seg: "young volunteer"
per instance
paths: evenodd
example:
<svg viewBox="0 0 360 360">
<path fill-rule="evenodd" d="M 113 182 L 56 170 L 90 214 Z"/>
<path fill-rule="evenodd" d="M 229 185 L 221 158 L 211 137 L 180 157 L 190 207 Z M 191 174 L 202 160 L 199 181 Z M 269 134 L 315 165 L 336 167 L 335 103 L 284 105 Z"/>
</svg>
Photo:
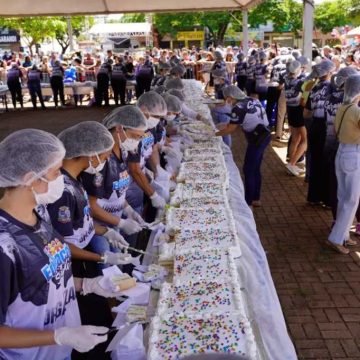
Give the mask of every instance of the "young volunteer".
<svg viewBox="0 0 360 360">
<path fill-rule="evenodd" d="M 53 135 L 40 130 L 24 129 L 10 135 L 0 143 L 0 185 L 4 190 L 4 194 L 0 201 L 0 353 L 0 359 L 39 360 L 60 360 L 69 359 L 73 348 L 80 352 L 87 352 L 98 344 L 107 340 L 107 327 L 81 326 L 76 293 L 81 291 L 83 295 L 95 293 L 101 296 L 109 297 L 113 295 L 100 287 L 98 278 L 73 278 L 70 249 L 61 236 L 52 226 L 45 205 L 54 202 L 61 197 L 64 189 L 64 178 L 60 171 L 65 153 L 64 145 Z"/>
</svg>

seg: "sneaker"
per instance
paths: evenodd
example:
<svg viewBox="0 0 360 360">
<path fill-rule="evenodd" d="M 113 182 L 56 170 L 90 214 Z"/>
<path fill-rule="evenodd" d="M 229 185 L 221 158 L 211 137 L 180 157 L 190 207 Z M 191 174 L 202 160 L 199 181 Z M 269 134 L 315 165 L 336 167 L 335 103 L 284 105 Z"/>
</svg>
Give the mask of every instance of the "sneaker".
<svg viewBox="0 0 360 360">
<path fill-rule="evenodd" d="M 350 238 L 347 240 L 345 240 L 344 245 L 347 246 L 355 246 L 357 245 L 357 241 Z"/>
<path fill-rule="evenodd" d="M 299 172 L 297 167 L 292 165 L 288 163 L 287 165 L 286 163 L 286 168 L 290 174 L 291 174 L 295 176 L 299 176 Z"/>
<path fill-rule="evenodd" d="M 292 166 L 297 169 L 296 170 L 300 173 L 305 173 L 306 171 L 306 170 L 295 165 L 296 166 Z"/>
</svg>

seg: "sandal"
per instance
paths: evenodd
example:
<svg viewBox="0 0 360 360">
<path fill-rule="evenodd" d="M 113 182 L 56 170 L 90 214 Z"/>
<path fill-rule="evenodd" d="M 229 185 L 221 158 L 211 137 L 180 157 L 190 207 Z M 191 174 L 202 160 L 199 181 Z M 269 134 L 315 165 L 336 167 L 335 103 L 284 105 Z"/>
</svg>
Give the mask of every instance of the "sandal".
<svg viewBox="0 0 360 360">
<path fill-rule="evenodd" d="M 337 252 L 341 254 L 346 255 L 350 253 L 350 250 L 346 248 L 346 247 L 342 245 L 336 244 L 333 243 L 328 240 L 326 241 L 326 245 L 327 245 Z"/>
<path fill-rule="evenodd" d="M 349 240 L 345 240 L 344 245 L 347 246 L 355 246 L 359 243 L 357 241 L 352 239 L 347 239 Z"/>
</svg>

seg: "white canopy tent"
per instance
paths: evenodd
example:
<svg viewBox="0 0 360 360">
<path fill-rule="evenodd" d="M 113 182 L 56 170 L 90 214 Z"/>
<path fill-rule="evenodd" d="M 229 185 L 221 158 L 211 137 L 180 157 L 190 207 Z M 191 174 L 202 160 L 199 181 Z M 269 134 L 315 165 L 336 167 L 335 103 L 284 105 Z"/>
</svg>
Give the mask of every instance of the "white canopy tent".
<svg viewBox="0 0 360 360">
<path fill-rule="evenodd" d="M 36 0 L 17 0 L 15 1 L 0 1 L 0 13 L 2 17 L 24 16 L 58 15 L 93 14 L 128 13 L 155 12 L 181 12 L 206 10 L 210 11 L 239 10 L 243 11 L 243 36 L 244 50 L 247 50 L 248 31 L 247 10 L 266 0 L 184 0 L 180 1 L 176 0 L 139 0 L 135 1 L 131 0 L 79 0 L 74 2 L 73 0 L 52 1 Z M 304 32 L 304 55 L 310 58 L 312 49 L 312 36 L 313 22 L 314 0 L 304 0 L 304 6 L 303 28 Z"/>
</svg>

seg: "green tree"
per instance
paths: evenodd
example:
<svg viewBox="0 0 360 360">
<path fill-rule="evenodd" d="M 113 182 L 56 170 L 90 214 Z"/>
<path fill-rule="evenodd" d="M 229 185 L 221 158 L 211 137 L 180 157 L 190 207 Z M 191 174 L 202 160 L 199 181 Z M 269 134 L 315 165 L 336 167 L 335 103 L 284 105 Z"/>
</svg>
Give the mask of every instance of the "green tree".
<svg viewBox="0 0 360 360">
<path fill-rule="evenodd" d="M 119 21 L 121 23 L 138 23 L 145 22 L 145 14 L 143 13 L 131 13 L 123 15 Z"/>
<path fill-rule="evenodd" d="M 42 43 L 44 40 L 55 37 L 55 32 L 57 24 L 52 17 L 25 17 L 23 18 L 4 18 L 0 19 L 0 26 L 5 27 L 12 28 L 10 29 L 20 30 L 22 37 L 29 48 L 31 53 L 33 52 L 33 47 L 35 44 Z"/>
<path fill-rule="evenodd" d="M 315 23 L 315 27 L 322 31 L 324 33 L 328 33 L 332 31 L 334 27 L 347 25 L 351 23 L 350 10 L 350 2 L 347 0 L 328 0 L 318 4 L 315 8 L 315 17 L 314 21 Z"/>
<path fill-rule="evenodd" d="M 61 47 L 62 49 L 62 53 L 64 54 L 68 48 L 70 44 L 70 40 L 68 32 L 67 19 L 64 15 L 61 17 L 53 17 L 54 24 L 55 28 L 55 38 Z M 94 22 L 93 17 L 77 16 L 71 16 L 71 24 L 73 31 L 73 36 L 78 37 L 85 29 L 86 25 L 91 26 Z"/>
</svg>

